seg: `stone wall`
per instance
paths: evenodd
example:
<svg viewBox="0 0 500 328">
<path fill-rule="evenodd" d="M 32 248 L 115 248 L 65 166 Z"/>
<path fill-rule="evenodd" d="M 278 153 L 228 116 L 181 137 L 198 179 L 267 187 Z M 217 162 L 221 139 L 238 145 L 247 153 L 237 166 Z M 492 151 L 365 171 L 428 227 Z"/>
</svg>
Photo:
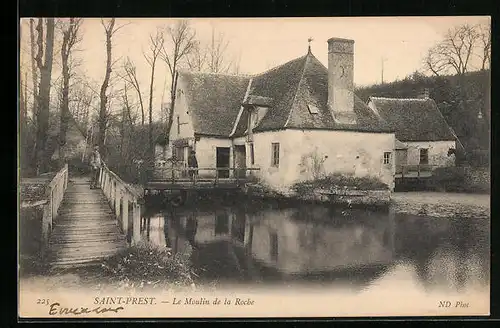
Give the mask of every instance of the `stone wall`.
<svg viewBox="0 0 500 328">
<path fill-rule="evenodd" d="M 465 177 L 464 182 L 466 186 L 474 190 L 483 191 L 488 191 L 491 189 L 490 174 L 490 168 L 481 168 L 467 167 L 465 170 Z"/>
</svg>

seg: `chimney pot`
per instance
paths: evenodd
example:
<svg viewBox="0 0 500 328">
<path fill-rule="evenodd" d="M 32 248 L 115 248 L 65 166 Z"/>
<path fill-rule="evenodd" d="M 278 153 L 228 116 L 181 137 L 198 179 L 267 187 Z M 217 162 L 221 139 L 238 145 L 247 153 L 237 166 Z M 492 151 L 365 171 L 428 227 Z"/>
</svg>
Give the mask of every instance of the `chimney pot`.
<svg viewBox="0 0 500 328">
<path fill-rule="evenodd" d="M 328 105 L 333 117 L 336 122 L 344 124 L 356 124 L 356 116 L 354 112 L 354 83 L 353 79 L 354 67 L 354 40 L 338 38 L 330 38 L 328 41 Z"/>
</svg>

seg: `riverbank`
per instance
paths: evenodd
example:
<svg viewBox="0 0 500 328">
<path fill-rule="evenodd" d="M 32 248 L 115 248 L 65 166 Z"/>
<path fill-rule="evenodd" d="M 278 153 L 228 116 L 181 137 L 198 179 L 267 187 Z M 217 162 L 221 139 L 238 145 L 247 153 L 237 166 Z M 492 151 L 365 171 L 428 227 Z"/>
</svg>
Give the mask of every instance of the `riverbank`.
<svg viewBox="0 0 500 328">
<path fill-rule="evenodd" d="M 417 215 L 422 215 L 434 217 L 441 217 L 486 218 L 490 218 L 490 195 L 486 194 L 454 193 L 440 192 L 394 192 L 391 196 L 391 204 L 394 208 L 396 212 Z"/>
<path fill-rule="evenodd" d="M 20 287 L 26 290 L 37 290 L 42 289 L 47 291 L 74 290 L 80 289 L 104 292 L 109 291 L 123 291 L 127 292 L 155 290 L 174 291 L 187 289 L 191 290 L 195 288 L 194 276 L 195 276 L 190 259 L 191 253 L 180 253 L 174 254 L 169 248 L 159 248 L 153 245 L 145 243 L 122 250 L 111 257 L 91 265 L 71 268 L 45 268 L 41 266 L 28 268 L 20 271 Z"/>
</svg>

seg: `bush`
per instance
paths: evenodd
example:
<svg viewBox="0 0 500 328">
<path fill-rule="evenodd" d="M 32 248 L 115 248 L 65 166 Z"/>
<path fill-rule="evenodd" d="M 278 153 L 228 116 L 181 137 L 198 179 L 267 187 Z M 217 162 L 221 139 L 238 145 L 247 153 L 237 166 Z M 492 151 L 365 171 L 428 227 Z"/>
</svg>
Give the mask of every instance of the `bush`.
<svg viewBox="0 0 500 328">
<path fill-rule="evenodd" d="M 188 286 L 193 284 L 192 274 L 193 274 L 192 268 L 188 254 L 174 254 L 168 249 L 158 247 L 149 243 L 140 243 L 139 245 L 128 248 L 120 252 L 114 256 L 104 261 L 102 274 L 112 282 L 116 283 L 123 287 L 134 287 L 149 286 L 153 288 L 162 288 L 176 285 L 181 286 Z"/>
<path fill-rule="evenodd" d="M 441 168 L 436 168 L 433 172 L 433 181 L 435 186 L 438 190 L 447 191 L 465 191 L 465 181 L 466 173 L 464 167 L 443 167 Z"/>
<path fill-rule="evenodd" d="M 389 189 L 388 185 L 384 183 L 377 178 L 373 177 L 356 177 L 352 175 L 341 174 L 339 173 L 334 173 L 322 178 L 295 183 L 292 187 L 293 190 L 300 193 L 313 191 L 314 189 L 321 188 L 345 188 L 363 190 L 385 190 Z"/>
</svg>

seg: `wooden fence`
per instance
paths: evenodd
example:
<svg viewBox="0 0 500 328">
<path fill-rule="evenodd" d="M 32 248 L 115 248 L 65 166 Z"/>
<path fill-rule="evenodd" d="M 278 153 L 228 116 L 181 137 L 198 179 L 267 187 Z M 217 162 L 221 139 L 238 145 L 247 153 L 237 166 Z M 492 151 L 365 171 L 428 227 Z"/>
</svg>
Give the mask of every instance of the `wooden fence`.
<svg viewBox="0 0 500 328">
<path fill-rule="evenodd" d="M 42 207 L 41 230 L 41 245 L 40 254 L 42 258 L 45 256 L 51 231 L 55 220 L 56 220 L 58 211 L 64 196 L 68 183 L 68 164 L 65 164 L 61 170 L 55 175 L 45 188 L 45 192 L 44 199 L 34 202 L 21 202 L 20 211 L 36 208 L 40 206 Z"/>
<path fill-rule="evenodd" d="M 137 244 L 140 240 L 141 203 L 143 196 L 136 191 L 127 183 L 122 180 L 119 176 L 109 169 L 107 165 L 103 162 L 99 174 L 99 184 L 105 195 L 111 207 L 114 211 L 119 224 L 124 234 L 128 237 L 131 231 L 131 238 L 132 244 Z"/>
</svg>

